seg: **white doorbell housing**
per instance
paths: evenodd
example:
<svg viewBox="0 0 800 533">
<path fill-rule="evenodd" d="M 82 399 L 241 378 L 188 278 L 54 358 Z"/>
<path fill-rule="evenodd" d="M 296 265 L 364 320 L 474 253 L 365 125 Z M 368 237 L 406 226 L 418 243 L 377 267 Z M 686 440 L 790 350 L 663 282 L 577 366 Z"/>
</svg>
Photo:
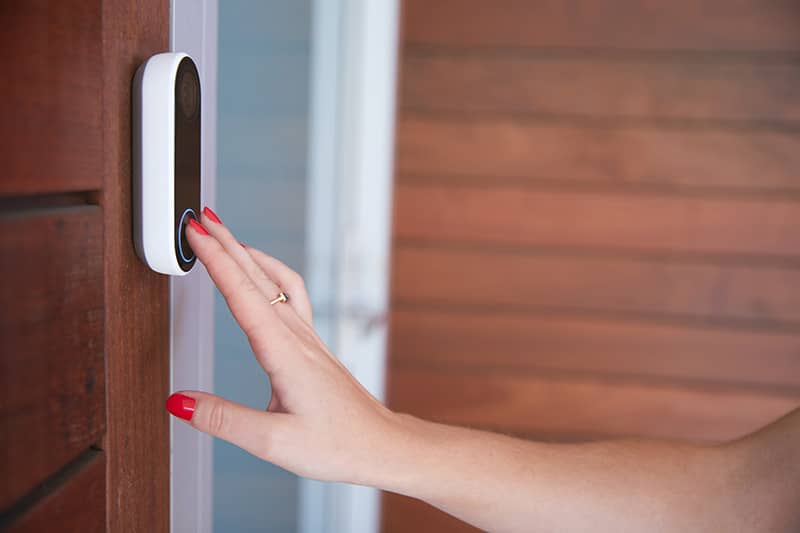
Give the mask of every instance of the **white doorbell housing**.
<svg viewBox="0 0 800 533">
<path fill-rule="evenodd" d="M 133 89 L 133 144 L 134 238 L 138 256 L 153 270 L 168 275 L 186 275 L 197 261 L 185 236 L 185 228 L 191 218 L 199 219 L 201 196 L 201 87 L 197 68 L 191 57 L 183 53 L 160 53 L 149 58 L 136 72 Z"/>
</svg>

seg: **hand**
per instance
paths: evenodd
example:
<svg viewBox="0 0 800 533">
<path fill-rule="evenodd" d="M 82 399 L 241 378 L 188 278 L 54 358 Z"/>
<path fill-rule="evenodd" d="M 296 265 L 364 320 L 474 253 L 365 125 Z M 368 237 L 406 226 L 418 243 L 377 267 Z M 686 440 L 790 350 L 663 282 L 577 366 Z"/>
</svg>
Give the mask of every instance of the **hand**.
<svg viewBox="0 0 800 533">
<path fill-rule="evenodd" d="M 192 248 L 223 295 L 233 315 L 248 337 L 254 355 L 271 380 L 272 396 L 266 411 L 257 410 L 203 392 L 185 391 L 172 395 L 167 403 L 171 413 L 186 419 L 197 429 L 228 441 L 259 457 L 300 475 L 317 479 L 367 484 L 371 473 L 379 467 L 381 451 L 394 425 L 394 415 L 365 390 L 319 339 L 312 326 L 311 305 L 301 277 L 281 262 L 258 250 L 242 245 L 207 207 L 201 217 L 202 226 L 194 221 L 186 231 Z M 288 303 L 269 304 L 282 291 L 288 295 Z"/>
</svg>

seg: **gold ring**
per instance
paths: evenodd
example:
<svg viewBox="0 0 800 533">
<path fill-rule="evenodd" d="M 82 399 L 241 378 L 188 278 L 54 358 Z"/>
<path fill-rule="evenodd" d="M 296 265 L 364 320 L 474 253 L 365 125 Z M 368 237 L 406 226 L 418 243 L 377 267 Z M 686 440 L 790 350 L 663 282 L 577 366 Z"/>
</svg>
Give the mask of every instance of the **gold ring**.
<svg viewBox="0 0 800 533">
<path fill-rule="evenodd" d="M 286 302 L 288 301 L 288 297 L 284 292 L 280 292 L 278 296 L 269 302 L 271 306 L 277 303 L 281 303 Z"/>
</svg>

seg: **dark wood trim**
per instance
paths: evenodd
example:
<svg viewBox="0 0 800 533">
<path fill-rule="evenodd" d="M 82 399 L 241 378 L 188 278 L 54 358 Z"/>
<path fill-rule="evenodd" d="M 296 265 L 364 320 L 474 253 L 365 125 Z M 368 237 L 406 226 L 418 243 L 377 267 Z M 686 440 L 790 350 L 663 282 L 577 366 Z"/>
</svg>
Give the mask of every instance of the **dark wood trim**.
<svg viewBox="0 0 800 533">
<path fill-rule="evenodd" d="M 100 0 L 73 2 L 51 2 L 40 0 L 10 0 L 0 3 L 0 47 L 3 51 L 3 75 L 0 84 L 0 158 L 3 162 L 3 176 L 0 182 L 0 196 L 47 194 L 99 189 L 102 182 L 102 125 L 101 106 L 103 78 L 101 55 L 101 17 Z"/>
<path fill-rule="evenodd" d="M 113 531 L 159 533 L 169 531 L 169 420 L 163 404 L 169 391 L 169 279 L 149 271 L 136 257 L 132 241 L 131 216 L 130 113 L 131 83 L 136 68 L 149 56 L 168 49 L 169 23 L 169 0 L 106 0 L 103 5 L 104 94 L 103 117 L 105 183 L 101 200 L 105 217 L 105 262 L 107 433 L 103 444 L 107 454 L 107 530 Z"/>
<path fill-rule="evenodd" d="M 69 464 L 17 503 L 14 508 L 0 517 L 0 530 L 6 533 L 39 533 L 45 531 L 56 531 L 90 533 L 100 533 L 105 531 L 105 512 L 101 504 L 105 491 L 105 455 L 95 450 L 89 450 Z"/>
<path fill-rule="evenodd" d="M 0 509 L 10 508 L 25 494 L 101 439 L 105 429 L 103 329 L 104 325 L 102 213 L 98 207 L 52 208 L 0 214 L 0 285 L 0 353 L 0 492 Z"/>
</svg>

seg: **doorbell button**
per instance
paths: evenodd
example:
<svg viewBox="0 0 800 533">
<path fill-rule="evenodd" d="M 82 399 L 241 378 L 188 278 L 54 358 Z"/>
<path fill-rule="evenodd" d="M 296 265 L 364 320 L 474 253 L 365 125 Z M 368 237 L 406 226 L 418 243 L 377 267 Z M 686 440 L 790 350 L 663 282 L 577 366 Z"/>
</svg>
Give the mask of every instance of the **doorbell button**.
<svg viewBox="0 0 800 533">
<path fill-rule="evenodd" d="M 196 258 L 186 238 L 185 225 L 193 218 L 197 219 L 201 206 L 201 146 L 202 88 L 198 69 L 191 57 L 183 53 L 161 53 L 151 57 L 137 70 L 133 86 L 133 142 L 134 240 L 139 257 L 155 272 L 172 275 L 185 275 L 193 268 Z"/>
<path fill-rule="evenodd" d="M 194 210 L 190 208 L 184 210 L 177 227 L 177 239 L 179 255 L 185 263 L 190 263 L 195 258 L 194 254 L 189 245 L 186 235 L 186 227 L 191 219 L 197 220 L 198 218 Z"/>
</svg>

